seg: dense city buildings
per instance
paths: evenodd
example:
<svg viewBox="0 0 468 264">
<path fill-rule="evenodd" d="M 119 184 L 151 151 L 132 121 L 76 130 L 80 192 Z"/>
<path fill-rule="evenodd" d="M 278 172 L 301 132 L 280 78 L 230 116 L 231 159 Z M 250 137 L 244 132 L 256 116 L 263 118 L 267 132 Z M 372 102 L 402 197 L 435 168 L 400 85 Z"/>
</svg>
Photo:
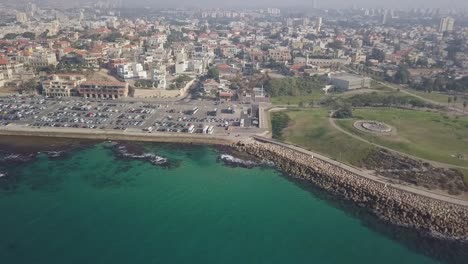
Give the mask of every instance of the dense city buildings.
<svg viewBox="0 0 468 264">
<path fill-rule="evenodd" d="M 7 3 L 0 12 L 0 69 L 3 86 L 17 88 L 30 81 L 48 88 L 36 91 L 49 96 L 82 96 L 75 84 L 67 84 L 63 91 L 57 91 L 58 87 L 49 87 L 50 76 L 62 74 L 85 74 L 88 81 L 107 82 L 124 82 L 130 92 L 110 94 L 85 92 L 88 96 L 107 97 L 138 96 L 158 98 L 168 96 L 175 97 L 188 94 L 180 91 L 188 84 L 203 88 L 204 80 L 212 79 L 221 84 L 222 80 L 235 82 L 220 89 L 199 90 L 195 95 L 223 98 L 249 98 L 243 95 L 254 93 L 253 89 L 268 83 L 238 82 L 263 74 L 269 77 L 278 75 L 299 77 L 310 76 L 332 76 L 343 71 L 410 85 L 416 88 L 427 82 L 434 83 L 436 79 L 457 80 L 467 76 L 468 58 L 466 54 L 468 30 L 466 14 L 461 10 L 456 12 L 441 9 L 353 8 L 336 10 L 319 8 L 316 1 L 299 13 L 275 7 L 244 9 L 227 8 L 179 9 L 149 9 L 136 11 L 131 8 L 124 9 L 110 1 L 101 1 L 97 3 L 85 3 L 79 8 L 53 8 L 34 2 L 22 4 Z M 322 78 L 327 87 L 335 85 L 332 79 Z"/>
</svg>

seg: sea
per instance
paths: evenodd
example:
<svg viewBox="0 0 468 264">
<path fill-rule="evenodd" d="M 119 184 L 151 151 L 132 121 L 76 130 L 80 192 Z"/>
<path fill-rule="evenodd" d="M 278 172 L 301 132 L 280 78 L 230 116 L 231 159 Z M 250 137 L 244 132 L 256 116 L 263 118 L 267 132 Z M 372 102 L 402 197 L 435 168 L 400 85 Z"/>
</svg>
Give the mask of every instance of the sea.
<svg viewBox="0 0 468 264">
<path fill-rule="evenodd" d="M 248 168 L 225 163 L 218 158 L 225 150 L 209 146 L 197 145 L 138 143 L 138 148 L 168 160 L 167 164 L 156 164 L 144 159 L 134 159 L 117 155 L 115 142 L 99 142 L 66 151 L 57 156 L 41 153 L 25 163 L 0 163 L 0 171 L 6 174 L 0 181 L 0 262 L 5 264 L 128 263 L 306 263 L 417 264 L 422 263 L 463 263 L 457 252 L 437 252 L 437 247 L 406 231 L 383 224 L 358 209 L 334 200 L 305 183 L 292 180 L 268 163 Z"/>
</svg>

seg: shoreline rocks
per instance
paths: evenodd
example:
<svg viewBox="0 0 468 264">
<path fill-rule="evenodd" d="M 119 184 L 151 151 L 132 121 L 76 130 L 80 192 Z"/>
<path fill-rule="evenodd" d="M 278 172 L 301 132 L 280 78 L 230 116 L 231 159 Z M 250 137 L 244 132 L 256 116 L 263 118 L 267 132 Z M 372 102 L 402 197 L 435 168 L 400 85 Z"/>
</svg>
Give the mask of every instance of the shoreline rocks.
<svg viewBox="0 0 468 264">
<path fill-rule="evenodd" d="M 293 178 L 305 180 L 322 190 L 342 200 L 349 201 L 358 206 L 367 209 L 374 215 L 388 223 L 413 229 L 433 237 L 463 241 L 468 241 L 468 208 L 425 197 L 397 189 L 382 183 L 371 180 L 355 174 L 345 169 L 311 156 L 276 144 L 253 141 L 246 143 L 239 143 L 232 146 L 236 150 L 250 154 L 258 158 L 271 161 L 282 171 Z"/>
<path fill-rule="evenodd" d="M 158 156 L 154 154 L 145 152 L 143 148 L 136 145 L 130 144 L 124 144 L 120 143 L 116 144 L 112 148 L 117 157 L 124 159 L 139 160 L 148 162 L 154 165 L 162 166 L 168 164 L 168 159 L 163 157 Z"/>
<path fill-rule="evenodd" d="M 218 156 L 218 161 L 219 161 L 223 162 L 225 166 L 233 167 L 252 168 L 257 166 L 260 165 L 260 164 L 253 161 L 240 159 L 241 158 L 237 158 L 231 155 L 226 154 L 222 154 Z"/>
</svg>

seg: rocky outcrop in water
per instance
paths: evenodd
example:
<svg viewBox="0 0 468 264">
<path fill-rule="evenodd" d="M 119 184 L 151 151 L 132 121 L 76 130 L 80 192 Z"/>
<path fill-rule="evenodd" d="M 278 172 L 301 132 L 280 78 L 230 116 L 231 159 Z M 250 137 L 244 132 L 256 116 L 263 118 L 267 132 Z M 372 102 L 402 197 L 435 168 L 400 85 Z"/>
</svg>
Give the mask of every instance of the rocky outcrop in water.
<svg viewBox="0 0 468 264">
<path fill-rule="evenodd" d="M 32 161 L 36 158 L 36 153 L 26 154 L 8 153 L 10 154 L 5 154 L 0 157 L 0 165 L 13 165 L 17 164 L 26 163 Z"/>
<path fill-rule="evenodd" d="M 218 161 L 220 161 L 224 163 L 224 165 L 231 167 L 235 167 L 252 168 L 258 166 L 259 164 L 255 162 L 241 159 L 239 158 L 237 158 L 231 155 L 226 154 L 222 154 L 218 157 Z"/>
<path fill-rule="evenodd" d="M 120 158 L 124 159 L 128 159 L 139 160 L 149 162 L 154 165 L 164 165 L 168 164 L 168 160 L 166 158 L 158 156 L 152 153 L 145 152 L 144 148 L 135 144 L 125 143 L 121 143 L 117 144 L 114 144 L 113 149 L 114 153 Z"/>
<path fill-rule="evenodd" d="M 267 159 L 274 162 L 278 168 L 292 177 L 306 181 L 342 200 L 349 201 L 358 206 L 365 208 L 384 221 L 397 225 L 411 228 L 426 234 L 434 236 L 464 241 L 468 241 L 468 208 L 425 197 L 397 189 L 387 185 L 355 174 L 345 169 L 309 155 L 279 145 L 268 143 L 253 142 L 239 143 L 233 147 L 238 150 L 253 155 L 259 158 Z"/>
</svg>

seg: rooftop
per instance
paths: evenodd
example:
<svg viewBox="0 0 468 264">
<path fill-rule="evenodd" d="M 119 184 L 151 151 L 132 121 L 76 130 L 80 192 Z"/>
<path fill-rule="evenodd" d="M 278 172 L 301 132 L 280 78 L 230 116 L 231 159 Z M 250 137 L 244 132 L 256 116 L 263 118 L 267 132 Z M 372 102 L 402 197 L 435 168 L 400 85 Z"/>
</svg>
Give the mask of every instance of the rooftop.
<svg viewBox="0 0 468 264">
<path fill-rule="evenodd" d="M 343 80 L 352 82 L 353 81 L 360 81 L 365 77 L 363 77 L 356 75 L 349 74 L 345 73 L 341 73 L 339 74 L 333 74 L 332 73 L 331 78 Z"/>
</svg>

